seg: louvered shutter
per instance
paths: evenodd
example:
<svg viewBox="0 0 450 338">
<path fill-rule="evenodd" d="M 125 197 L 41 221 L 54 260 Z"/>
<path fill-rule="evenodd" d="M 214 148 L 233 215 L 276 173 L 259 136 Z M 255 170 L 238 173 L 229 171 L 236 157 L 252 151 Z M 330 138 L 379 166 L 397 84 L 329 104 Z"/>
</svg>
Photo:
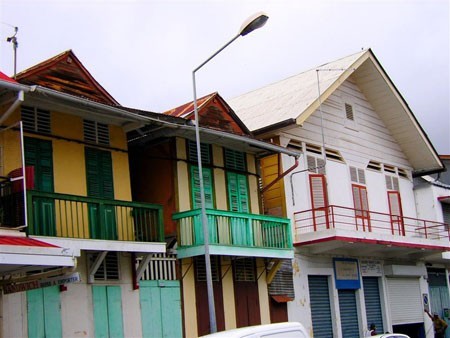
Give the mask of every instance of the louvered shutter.
<svg viewBox="0 0 450 338">
<path fill-rule="evenodd" d="M 213 201 L 213 186 L 212 173 L 211 169 L 207 168 L 202 168 L 203 176 L 203 180 L 205 200 L 205 208 L 214 208 Z M 191 166 L 191 188 L 193 205 L 193 209 L 200 208 L 201 206 L 201 198 L 200 189 L 199 172 L 197 166 Z"/>
<path fill-rule="evenodd" d="M 328 215 L 328 204 L 326 186 L 325 176 L 318 174 L 309 175 L 310 184 L 310 188 L 313 218 L 314 229 L 315 231 L 329 228 Z"/>
<path fill-rule="evenodd" d="M 423 322 L 423 312 L 422 295 L 420 286 L 420 282 L 418 278 L 387 278 L 387 283 L 391 318 L 393 325 L 398 325 L 412 323 L 418 323 Z"/>
<path fill-rule="evenodd" d="M 232 150 L 228 149 L 224 149 L 225 161 L 225 167 L 226 169 L 230 169 L 244 171 L 246 170 L 246 158 L 245 153 Z"/>
<path fill-rule="evenodd" d="M 391 222 L 392 230 L 393 234 L 398 234 L 403 235 L 405 234 L 402 211 L 400 195 L 398 191 L 388 191 L 388 198 L 390 213 Z"/>
<path fill-rule="evenodd" d="M 201 143 L 200 146 L 201 152 L 201 156 L 202 164 L 204 165 L 208 164 L 211 164 L 211 155 L 210 146 L 207 144 Z M 188 140 L 187 147 L 188 159 L 192 162 L 197 162 L 197 151 L 196 142 Z"/>
<path fill-rule="evenodd" d="M 95 197 L 113 199 L 114 195 L 113 178 L 111 152 L 103 151 L 91 148 L 85 148 L 86 171 L 88 196 Z"/>
<path fill-rule="evenodd" d="M 247 177 L 244 175 L 228 172 L 227 175 L 228 188 L 229 206 L 230 211 L 241 212 L 249 212 L 248 192 L 247 181 Z"/>
<path fill-rule="evenodd" d="M 40 191 L 49 192 L 54 192 L 53 175 L 52 143 L 51 141 L 50 141 L 26 137 L 24 140 L 25 148 L 25 162 L 27 166 L 33 166 L 35 171 L 35 189 Z"/>
</svg>

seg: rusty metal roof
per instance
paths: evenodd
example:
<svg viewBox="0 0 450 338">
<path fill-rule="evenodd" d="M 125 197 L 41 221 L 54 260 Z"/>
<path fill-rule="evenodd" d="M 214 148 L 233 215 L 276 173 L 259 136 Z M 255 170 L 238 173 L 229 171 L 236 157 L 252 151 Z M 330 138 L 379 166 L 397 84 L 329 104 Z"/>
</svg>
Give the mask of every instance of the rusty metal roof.
<svg viewBox="0 0 450 338">
<path fill-rule="evenodd" d="M 75 55 L 72 50 L 68 50 L 21 72 L 16 75 L 16 79 L 19 83 L 29 85 L 37 85 L 65 93 L 84 98 L 101 103 L 115 106 L 120 105 L 92 76 Z"/>
<path fill-rule="evenodd" d="M 213 129 L 229 132 L 241 135 L 251 135 L 251 132 L 235 113 L 225 100 L 216 92 L 214 92 L 198 99 L 197 100 L 197 105 L 200 125 Z M 164 112 L 163 114 L 171 116 L 178 117 L 190 120 L 195 120 L 194 111 L 194 107 L 193 100 L 180 106 Z"/>
</svg>

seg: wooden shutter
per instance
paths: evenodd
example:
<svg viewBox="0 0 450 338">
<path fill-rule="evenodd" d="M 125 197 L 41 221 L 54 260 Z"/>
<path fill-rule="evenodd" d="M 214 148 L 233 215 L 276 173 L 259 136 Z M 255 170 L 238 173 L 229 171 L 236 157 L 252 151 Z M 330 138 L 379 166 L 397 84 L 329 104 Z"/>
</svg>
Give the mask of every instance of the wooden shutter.
<svg viewBox="0 0 450 338">
<path fill-rule="evenodd" d="M 227 173 L 228 190 L 229 204 L 229 210 L 232 211 L 249 213 L 249 201 L 247 182 L 247 177 L 244 175 L 228 172 Z"/>
<path fill-rule="evenodd" d="M 122 311 L 121 290 L 121 286 L 92 286 L 93 297 L 94 319 L 95 337 L 123 337 L 123 318 Z"/>
<path fill-rule="evenodd" d="M 111 153 L 107 151 L 104 151 L 92 148 L 85 148 L 86 171 L 87 183 L 87 191 L 89 197 L 95 197 L 113 199 L 114 195 L 113 178 Z"/>
<path fill-rule="evenodd" d="M 309 174 L 310 185 L 310 189 L 312 209 L 313 221 L 314 227 L 314 231 L 320 230 L 325 228 L 327 229 L 329 228 L 328 213 L 328 204 L 326 186 L 326 179 L 324 175 L 318 174 Z"/>
<path fill-rule="evenodd" d="M 33 166 L 35 171 L 35 189 L 40 191 L 49 192 L 54 192 L 53 173 L 52 142 L 50 141 L 26 137 L 24 140 L 25 148 L 25 162 L 27 166 Z"/>
<path fill-rule="evenodd" d="M 370 224 L 370 218 L 368 201 L 368 197 L 366 187 L 354 184 L 353 183 L 352 188 L 354 203 L 355 214 L 357 225 L 361 225 L 363 231 L 371 231 Z"/>
<path fill-rule="evenodd" d="M 246 158 L 245 153 L 227 149 L 224 150 L 225 158 L 225 162 L 224 164 L 226 169 L 230 169 L 244 171 L 246 170 Z"/>
<path fill-rule="evenodd" d="M 388 191 L 388 198 L 390 213 L 392 233 L 393 234 L 405 235 L 405 231 L 404 227 L 402 209 L 400 195 L 399 191 Z"/>
<path fill-rule="evenodd" d="M 28 328 L 28 337 L 62 337 L 61 307 L 60 302 L 60 294 L 59 287 L 55 286 L 49 287 L 27 291 L 27 306 Z"/>
<path fill-rule="evenodd" d="M 214 208 L 213 193 L 213 187 L 212 170 L 208 168 L 202 168 L 205 199 L 205 208 Z M 193 209 L 200 208 L 201 206 L 200 184 L 198 166 L 191 166 L 191 185 L 192 199 Z"/>
</svg>

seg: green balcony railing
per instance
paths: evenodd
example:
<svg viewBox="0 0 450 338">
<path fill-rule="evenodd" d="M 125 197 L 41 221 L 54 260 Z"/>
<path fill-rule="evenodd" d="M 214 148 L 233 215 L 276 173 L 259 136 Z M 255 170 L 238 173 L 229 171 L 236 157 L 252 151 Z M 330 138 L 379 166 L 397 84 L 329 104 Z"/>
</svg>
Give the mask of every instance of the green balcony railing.
<svg viewBox="0 0 450 338">
<path fill-rule="evenodd" d="M 28 231 L 30 235 L 52 236 L 69 238 L 114 240 L 148 242 L 164 242 L 163 207 L 159 205 L 124 201 L 103 199 L 55 193 L 48 193 L 30 190 L 27 194 Z"/>
<path fill-rule="evenodd" d="M 206 209 L 209 231 L 209 244 L 213 245 L 251 247 L 255 248 L 292 249 L 292 240 L 290 223 L 289 219 L 282 218 L 264 215 L 243 213 L 211 209 Z M 198 246 L 204 244 L 204 239 L 201 221 L 201 208 L 174 214 L 172 218 L 177 221 L 177 228 L 180 247 Z"/>
</svg>

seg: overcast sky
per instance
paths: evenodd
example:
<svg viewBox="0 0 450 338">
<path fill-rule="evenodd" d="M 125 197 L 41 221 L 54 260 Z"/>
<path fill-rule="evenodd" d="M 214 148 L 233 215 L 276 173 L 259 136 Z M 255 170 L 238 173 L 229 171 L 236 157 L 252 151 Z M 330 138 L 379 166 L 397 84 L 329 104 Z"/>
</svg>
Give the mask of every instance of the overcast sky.
<svg viewBox="0 0 450 338">
<path fill-rule="evenodd" d="M 386 0 L 382 1 L 308 0 L 274 0 L 270 1 L 242 0 L 159 0 L 0 0 L 0 70 L 9 75 L 13 75 L 13 48 L 5 39 L 14 33 L 14 26 L 18 27 L 18 72 L 69 49 L 73 50 L 83 64 L 103 87 L 123 105 L 158 112 L 170 109 L 192 100 L 192 71 L 237 33 L 243 21 L 252 14 L 262 10 L 270 16 L 269 20 L 263 28 L 237 40 L 198 72 L 196 77 L 198 97 L 217 91 L 227 100 L 241 94 L 370 47 L 412 110 L 439 153 L 450 154 L 449 23 L 450 9 L 448 0 Z"/>
</svg>

